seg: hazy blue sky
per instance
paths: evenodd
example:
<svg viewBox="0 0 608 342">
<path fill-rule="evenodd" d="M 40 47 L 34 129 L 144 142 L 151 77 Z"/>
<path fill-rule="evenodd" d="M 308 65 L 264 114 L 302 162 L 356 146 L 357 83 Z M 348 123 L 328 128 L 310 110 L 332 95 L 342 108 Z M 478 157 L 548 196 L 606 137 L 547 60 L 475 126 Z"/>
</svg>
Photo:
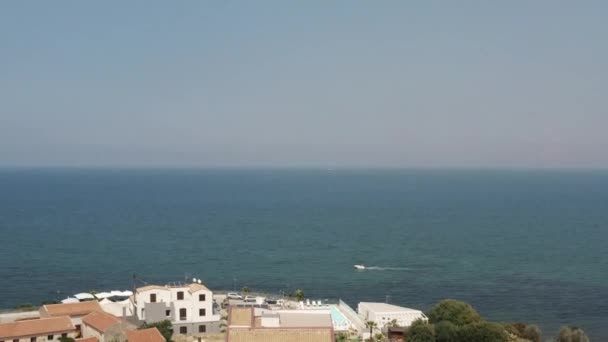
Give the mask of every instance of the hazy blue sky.
<svg viewBox="0 0 608 342">
<path fill-rule="evenodd" d="M 431 166 L 534 167 L 608 167 L 608 1 L 247 1 L 7 1 L 0 1 L 0 165 L 276 166 L 356 166 L 427 167 Z"/>
</svg>

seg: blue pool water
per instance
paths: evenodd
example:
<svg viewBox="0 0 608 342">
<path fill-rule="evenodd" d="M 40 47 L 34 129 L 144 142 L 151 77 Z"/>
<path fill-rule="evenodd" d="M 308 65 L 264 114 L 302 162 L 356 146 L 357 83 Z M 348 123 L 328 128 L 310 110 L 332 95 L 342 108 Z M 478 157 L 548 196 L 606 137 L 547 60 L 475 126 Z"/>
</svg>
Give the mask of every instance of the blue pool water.
<svg viewBox="0 0 608 342">
<path fill-rule="evenodd" d="M 344 316 L 335 306 L 331 306 L 330 309 L 331 317 L 334 323 L 334 326 L 343 326 L 349 323 L 349 322 Z"/>
</svg>

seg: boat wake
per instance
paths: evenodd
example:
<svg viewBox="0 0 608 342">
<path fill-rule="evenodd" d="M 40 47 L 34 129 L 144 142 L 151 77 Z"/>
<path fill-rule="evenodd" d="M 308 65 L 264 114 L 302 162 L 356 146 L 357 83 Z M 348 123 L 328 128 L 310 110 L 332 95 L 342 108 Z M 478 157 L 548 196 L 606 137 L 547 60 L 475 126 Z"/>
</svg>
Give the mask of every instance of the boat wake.
<svg viewBox="0 0 608 342">
<path fill-rule="evenodd" d="M 389 271 L 393 270 L 397 271 L 404 270 L 410 270 L 410 268 L 404 267 L 386 267 L 372 266 L 370 267 L 366 267 L 366 270 L 370 270 L 385 271 Z"/>
<path fill-rule="evenodd" d="M 405 271 L 410 270 L 410 268 L 404 267 L 390 267 L 370 266 L 358 265 L 354 265 L 354 267 L 358 270 L 366 270 L 385 271 Z"/>
</svg>

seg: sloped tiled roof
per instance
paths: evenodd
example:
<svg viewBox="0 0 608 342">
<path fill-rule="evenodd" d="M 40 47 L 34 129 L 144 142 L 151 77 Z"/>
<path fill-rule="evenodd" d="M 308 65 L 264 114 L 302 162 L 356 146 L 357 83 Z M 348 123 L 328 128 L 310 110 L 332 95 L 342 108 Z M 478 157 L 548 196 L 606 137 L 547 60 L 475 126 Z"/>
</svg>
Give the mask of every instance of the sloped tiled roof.
<svg viewBox="0 0 608 342">
<path fill-rule="evenodd" d="M 84 302 L 74 303 L 60 304 L 56 304 L 44 305 L 41 310 L 45 311 L 50 317 L 69 316 L 75 316 L 86 315 L 94 311 L 102 311 L 101 307 L 97 301 L 86 301 Z"/>
<path fill-rule="evenodd" d="M 55 333 L 64 332 L 76 330 L 69 317 L 65 316 L 63 317 L 45 318 L 20 321 L 0 324 L 0 339 L 5 340 L 20 337 L 43 335 L 47 335 Z"/>
<path fill-rule="evenodd" d="M 83 317 L 82 322 L 87 325 L 100 332 L 103 333 L 111 327 L 121 323 L 121 320 L 114 316 L 108 313 L 95 311 Z"/>
<path fill-rule="evenodd" d="M 98 342 L 100 341 L 96 338 L 98 337 L 89 337 L 87 338 L 83 338 L 75 339 L 75 342 Z"/>
<path fill-rule="evenodd" d="M 127 332 L 127 336 L 128 342 L 166 342 L 165 338 L 161 334 L 157 328 L 150 328 L 148 329 L 136 330 Z"/>
<path fill-rule="evenodd" d="M 209 291 L 209 289 L 205 286 L 201 284 L 195 283 L 191 283 L 193 284 L 188 285 L 190 294 L 191 293 L 194 293 L 202 290 Z"/>
</svg>

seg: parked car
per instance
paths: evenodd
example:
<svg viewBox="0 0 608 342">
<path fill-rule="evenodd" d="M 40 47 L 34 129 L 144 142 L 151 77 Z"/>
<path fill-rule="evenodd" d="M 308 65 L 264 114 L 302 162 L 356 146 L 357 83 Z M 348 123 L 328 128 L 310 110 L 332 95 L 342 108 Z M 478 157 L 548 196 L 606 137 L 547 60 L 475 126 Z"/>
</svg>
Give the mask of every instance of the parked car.
<svg viewBox="0 0 608 342">
<path fill-rule="evenodd" d="M 236 293 L 227 293 L 227 298 L 230 299 L 234 299 L 243 300 L 243 298 L 240 294 Z"/>
<path fill-rule="evenodd" d="M 251 296 L 247 295 L 244 299 L 244 302 L 256 302 L 256 298 L 255 296 Z"/>
</svg>

